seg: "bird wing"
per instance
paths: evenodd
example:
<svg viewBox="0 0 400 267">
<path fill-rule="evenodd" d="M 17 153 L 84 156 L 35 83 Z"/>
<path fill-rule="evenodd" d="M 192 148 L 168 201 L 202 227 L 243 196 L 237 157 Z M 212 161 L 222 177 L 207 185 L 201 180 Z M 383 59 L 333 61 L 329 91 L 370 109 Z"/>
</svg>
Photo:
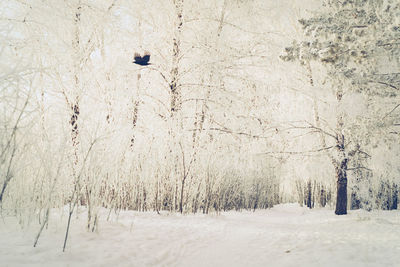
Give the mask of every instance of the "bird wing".
<svg viewBox="0 0 400 267">
<path fill-rule="evenodd" d="M 144 55 L 142 59 L 143 59 L 143 61 L 147 63 L 147 61 L 148 63 L 150 59 L 150 55 L 149 54 L 145 54 L 147 55 Z"/>
<path fill-rule="evenodd" d="M 134 56 L 134 60 L 137 61 L 141 61 L 142 59 L 143 58 L 139 55 L 141 54 L 135 53 Z"/>
</svg>

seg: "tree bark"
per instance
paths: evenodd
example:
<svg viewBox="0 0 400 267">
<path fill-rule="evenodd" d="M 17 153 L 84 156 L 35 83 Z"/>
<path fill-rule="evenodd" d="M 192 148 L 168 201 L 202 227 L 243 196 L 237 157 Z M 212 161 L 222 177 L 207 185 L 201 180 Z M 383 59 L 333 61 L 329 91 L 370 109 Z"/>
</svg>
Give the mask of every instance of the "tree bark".
<svg viewBox="0 0 400 267">
<path fill-rule="evenodd" d="M 183 213 L 183 205 L 184 189 L 186 177 L 184 177 L 181 184 L 180 200 L 179 207 L 179 212 L 182 213 Z"/>
<path fill-rule="evenodd" d="M 307 182 L 307 197 L 306 202 L 308 203 L 306 203 L 308 208 L 312 209 L 313 208 L 312 201 L 312 190 L 311 186 L 312 188 L 311 180 Z"/>
<path fill-rule="evenodd" d="M 348 159 L 344 159 L 340 164 L 341 165 L 336 167 L 337 183 L 337 197 L 335 213 L 337 215 L 343 215 L 347 214 L 347 167 Z"/>
<path fill-rule="evenodd" d="M 137 126 L 139 108 L 140 102 L 140 86 L 141 74 L 139 70 L 139 74 L 137 76 L 137 92 L 136 99 L 134 99 L 132 100 L 133 104 L 132 119 L 132 136 L 130 142 L 130 146 L 131 150 L 133 150 L 135 142 L 136 137 L 135 132 L 136 124 Z"/>
<path fill-rule="evenodd" d="M 174 35 L 173 42 L 173 47 L 172 51 L 173 53 L 172 64 L 172 68 L 170 73 L 171 77 L 171 80 L 169 85 L 171 94 L 171 107 L 170 105 L 171 116 L 173 117 L 176 112 L 181 109 L 181 89 L 179 83 L 179 62 L 181 54 L 180 45 L 181 47 L 181 38 L 183 27 L 183 0 L 175 0 L 174 3 L 175 4 L 177 23 Z"/>
<path fill-rule="evenodd" d="M 397 184 L 393 184 L 392 191 L 392 201 L 390 209 L 393 210 L 397 210 L 398 206 L 398 186 Z"/>
</svg>

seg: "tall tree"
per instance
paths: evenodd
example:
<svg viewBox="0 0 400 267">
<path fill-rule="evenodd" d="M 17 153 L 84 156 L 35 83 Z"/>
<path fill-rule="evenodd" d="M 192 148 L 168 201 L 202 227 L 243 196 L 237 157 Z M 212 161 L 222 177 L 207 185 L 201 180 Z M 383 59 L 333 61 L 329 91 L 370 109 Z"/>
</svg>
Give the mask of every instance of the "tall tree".
<svg viewBox="0 0 400 267">
<path fill-rule="evenodd" d="M 364 139 L 370 137 L 374 131 L 371 127 L 367 129 L 364 136 L 354 134 L 360 127 L 366 129 L 365 124 L 372 121 L 369 126 L 375 125 L 385 115 L 379 112 L 382 107 L 374 107 L 375 111 L 368 120 L 354 120 L 349 114 L 349 109 L 343 103 L 343 99 L 354 94 L 361 94 L 370 100 L 374 98 L 385 99 L 398 99 L 400 80 L 400 65 L 398 60 L 400 53 L 400 44 L 397 40 L 400 36 L 400 31 L 395 18 L 400 15 L 400 4 L 396 1 L 353 0 L 349 1 L 330 0 L 324 2 L 325 10 L 314 17 L 300 20 L 306 39 L 300 42 L 295 41 L 291 47 L 286 48 L 286 54 L 282 58 L 289 61 L 297 60 L 308 69 L 312 84 L 317 66 L 323 66 L 326 70 L 323 80 L 328 86 L 320 84 L 315 90 L 321 87 L 326 88 L 332 88 L 336 101 L 336 107 L 333 111 L 336 118 L 336 128 L 332 131 L 316 123 L 313 127 L 323 135 L 332 138 L 335 143 L 330 151 L 330 158 L 336 171 L 337 187 L 337 196 L 335 213 L 339 215 L 347 213 L 347 193 L 348 171 L 355 169 L 349 165 L 356 154 L 368 155 L 360 147 Z M 328 149 L 326 143 L 322 142 L 323 148 Z"/>
</svg>

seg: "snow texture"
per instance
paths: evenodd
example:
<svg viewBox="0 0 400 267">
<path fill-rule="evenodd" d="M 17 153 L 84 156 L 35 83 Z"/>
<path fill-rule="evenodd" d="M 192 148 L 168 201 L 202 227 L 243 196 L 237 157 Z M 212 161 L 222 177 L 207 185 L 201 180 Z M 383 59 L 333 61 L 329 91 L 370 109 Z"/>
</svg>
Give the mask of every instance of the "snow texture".
<svg viewBox="0 0 400 267">
<path fill-rule="evenodd" d="M 53 210 L 48 229 L 44 231 L 37 247 L 32 246 L 38 226 L 32 224 L 22 232 L 14 217 L 4 217 L 0 224 L 0 266 L 7 266 L 353 266 L 397 266 L 400 261 L 400 213 L 396 211 L 378 211 L 368 212 L 360 210 L 352 211 L 346 216 L 335 216 L 329 209 L 309 209 L 300 207 L 296 204 L 285 204 L 266 210 L 256 210 L 256 212 L 229 212 L 218 215 L 185 215 L 166 213 L 161 214 L 121 211 L 119 215 L 111 214 L 109 222 L 105 220 L 108 214 L 106 210 L 101 210 L 100 231 L 95 233 L 85 231 L 85 212 L 80 211 L 78 220 L 74 215 L 69 243 L 66 252 L 62 253 L 62 246 L 66 220 L 59 210 Z"/>
</svg>

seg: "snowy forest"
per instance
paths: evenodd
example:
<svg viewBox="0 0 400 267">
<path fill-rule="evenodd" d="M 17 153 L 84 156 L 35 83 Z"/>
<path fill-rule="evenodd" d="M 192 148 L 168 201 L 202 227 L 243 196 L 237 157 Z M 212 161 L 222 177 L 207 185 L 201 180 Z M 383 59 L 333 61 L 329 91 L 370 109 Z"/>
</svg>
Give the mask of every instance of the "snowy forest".
<svg viewBox="0 0 400 267">
<path fill-rule="evenodd" d="M 157 218 L 190 220 L 186 224 L 227 216 L 268 217 L 268 212 L 292 210 L 320 218 L 324 216 L 333 220 L 367 221 L 387 216 L 393 225 L 400 225 L 400 216 L 397 212 L 400 183 L 400 2 L 396 0 L 71 0 L 1 0 L 0 7 L 0 211 L 3 219 L 0 234 L 33 233 L 28 245 L 40 247 L 41 239 L 59 252 L 75 246 L 67 239 L 83 229 L 82 236 L 107 231 L 106 223 L 131 214 L 157 228 Z M 129 266 L 198 266 L 187 262 L 137 262 Z M 57 241 L 44 241 L 51 226 L 56 228 Z M 400 231 L 391 229 L 395 241 L 400 241 Z M 265 262 L 255 262 L 252 266 L 265 266 Z M 0 254 L 13 267 L 12 259 Z M 213 262 L 202 266 L 222 266 Z M 10 232 L 10 224 L 19 231 Z"/>
</svg>

